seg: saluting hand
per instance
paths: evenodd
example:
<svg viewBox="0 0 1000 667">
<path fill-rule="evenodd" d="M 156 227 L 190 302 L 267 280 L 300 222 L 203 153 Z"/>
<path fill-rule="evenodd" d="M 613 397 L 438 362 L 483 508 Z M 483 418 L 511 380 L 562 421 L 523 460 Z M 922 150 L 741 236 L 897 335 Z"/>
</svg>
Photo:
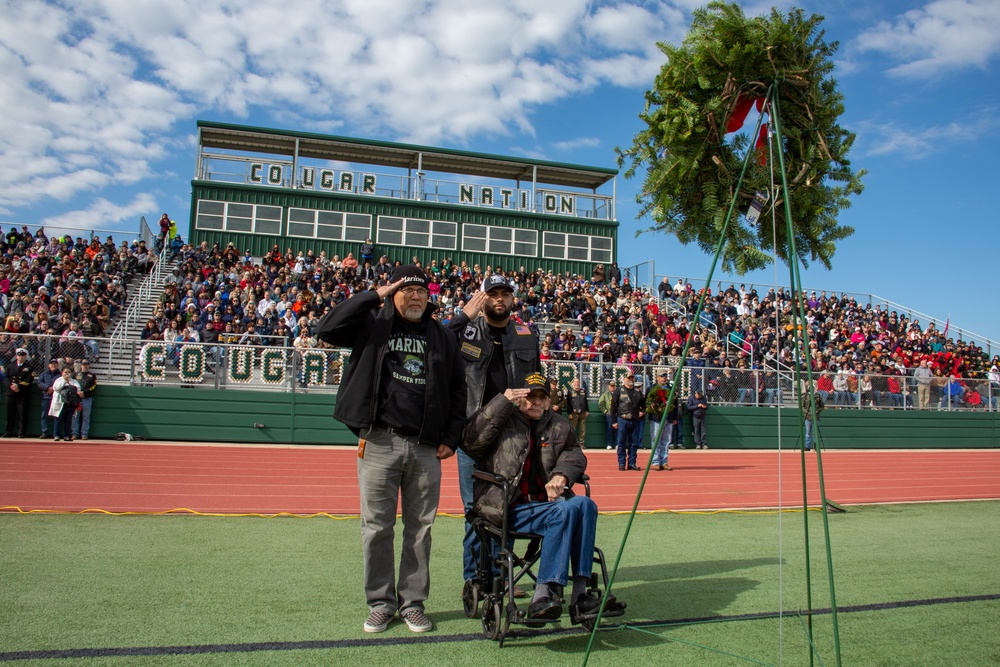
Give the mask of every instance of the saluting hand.
<svg viewBox="0 0 1000 667">
<path fill-rule="evenodd" d="M 383 300 L 398 290 L 403 283 L 405 279 L 401 279 L 387 285 L 381 286 L 376 290 L 379 297 Z"/>
<path fill-rule="evenodd" d="M 510 401 L 519 407 L 523 407 L 527 399 L 527 397 L 530 392 L 529 388 L 521 388 L 515 389 L 509 388 L 504 392 L 504 396 Z"/>
<path fill-rule="evenodd" d="M 482 311 L 487 297 L 485 292 L 480 291 L 475 293 L 467 302 L 463 309 L 463 313 L 471 320 L 476 318 Z"/>
</svg>

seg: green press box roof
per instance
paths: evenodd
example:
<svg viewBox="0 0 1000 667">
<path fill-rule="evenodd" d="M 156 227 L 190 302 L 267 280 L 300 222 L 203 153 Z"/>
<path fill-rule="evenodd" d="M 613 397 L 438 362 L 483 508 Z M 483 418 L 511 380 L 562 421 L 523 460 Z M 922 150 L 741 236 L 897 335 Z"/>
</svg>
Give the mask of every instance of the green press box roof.
<svg viewBox="0 0 1000 667">
<path fill-rule="evenodd" d="M 530 182 L 534 178 L 538 183 L 595 190 L 613 179 L 619 173 L 616 169 L 585 166 L 450 149 L 295 131 L 238 125 L 199 120 L 197 124 L 201 147 L 292 156 L 297 153 L 300 157 L 377 165 L 406 169 L 420 168 L 426 171 L 461 174 Z"/>
</svg>

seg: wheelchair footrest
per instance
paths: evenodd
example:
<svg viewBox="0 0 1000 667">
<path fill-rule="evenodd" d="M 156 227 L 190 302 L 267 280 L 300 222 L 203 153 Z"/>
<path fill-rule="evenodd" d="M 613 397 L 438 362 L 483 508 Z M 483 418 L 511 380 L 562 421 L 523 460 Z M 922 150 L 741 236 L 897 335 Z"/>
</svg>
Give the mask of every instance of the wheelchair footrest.
<svg viewBox="0 0 1000 667">
<path fill-rule="evenodd" d="M 574 603 L 569 606 L 570 619 L 572 624 L 580 624 L 589 621 L 596 621 L 600 607 L 597 607 L 587 611 L 581 612 Z M 604 611 L 601 617 L 603 619 L 622 616 L 627 606 L 626 602 L 618 600 L 612 596 L 605 605 Z"/>
<path fill-rule="evenodd" d="M 560 621 L 560 618 L 544 619 L 546 618 L 530 618 L 523 609 L 518 609 L 508 615 L 509 619 L 512 624 L 519 624 L 531 628 L 540 628 L 550 623 L 556 623 Z"/>
</svg>

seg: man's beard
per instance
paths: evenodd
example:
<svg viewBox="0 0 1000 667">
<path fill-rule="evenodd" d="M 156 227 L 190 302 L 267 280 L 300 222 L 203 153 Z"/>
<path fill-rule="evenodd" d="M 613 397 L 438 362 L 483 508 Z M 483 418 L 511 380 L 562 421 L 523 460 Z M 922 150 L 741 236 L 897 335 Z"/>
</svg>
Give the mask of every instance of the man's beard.
<svg viewBox="0 0 1000 667">
<path fill-rule="evenodd" d="M 487 319 L 493 321 L 497 322 L 505 320 L 511 315 L 511 310 L 505 303 L 500 302 L 498 303 L 494 303 L 491 307 L 486 310 Z"/>
<path fill-rule="evenodd" d="M 403 311 L 403 318 L 412 322 L 419 322 L 422 318 L 425 310 L 426 309 L 420 306 L 408 306 Z"/>
</svg>

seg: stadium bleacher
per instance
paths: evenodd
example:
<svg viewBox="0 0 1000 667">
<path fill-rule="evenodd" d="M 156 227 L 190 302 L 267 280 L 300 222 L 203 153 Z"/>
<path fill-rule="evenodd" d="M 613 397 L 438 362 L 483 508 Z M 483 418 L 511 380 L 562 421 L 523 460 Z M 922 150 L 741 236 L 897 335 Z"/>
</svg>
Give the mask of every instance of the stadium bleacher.
<svg viewBox="0 0 1000 667">
<path fill-rule="evenodd" d="M 629 365 L 674 366 L 689 335 L 697 352 L 688 361 L 712 397 L 723 402 L 744 402 L 751 389 L 757 403 L 784 396 L 793 401 L 791 386 L 767 386 L 771 377 L 754 370 L 783 372 L 795 366 L 795 333 L 790 325 L 795 298 L 785 287 L 764 292 L 734 286 L 709 294 L 698 322 L 691 322 L 700 294 L 686 280 L 665 278 L 658 285 L 631 285 L 626 276 L 620 285 L 597 267 L 591 276 L 473 266 L 446 257 L 420 263 L 433 282 L 432 298 L 439 307 L 435 316 L 446 321 L 459 311 L 487 274 L 505 275 L 517 288 L 513 315 L 540 333 L 544 361 L 592 361 Z M 169 342 L 247 342 L 303 349 L 320 345 L 313 334 L 322 313 L 348 297 L 386 281 L 393 265 L 403 260 L 384 257 L 371 266 L 308 249 L 275 248 L 258 259 L 232 244 L 190 247 L 177 239 L 162 254 L 163 285 L 154 285 L 144 305 L 148 314 L 131 322 L 125 337 Z M 0 299 L 6 334 L 0 348 L 2 358 L 22 341 L 17 334 L 59 338 L 60 356 L 98 358 L 101 348 L 93 341 L 104 336 L 129 299 L 129 285 L 158 261 L 142 242 L 115 246 L 113 239 L 47 238 L 41 228 L 34 233 L 14 228 L 0 241 Z M 843 293 L 806 291 L 799 295 L 805 309 L 815 376 L 848 376 L 849 384 L 865 385 L 847 391 L 846 404 L 898 405 L 891 377 L 910 378 L 922 360 L 942 379 L 933 380 L 934 400 L 940 400 L 950 374 L 967 390 L 993 396 L 1000 394 L 1000 356 L 991 357 L 978 345 L 950 338 L 938 328 Z"/>
</svg>

